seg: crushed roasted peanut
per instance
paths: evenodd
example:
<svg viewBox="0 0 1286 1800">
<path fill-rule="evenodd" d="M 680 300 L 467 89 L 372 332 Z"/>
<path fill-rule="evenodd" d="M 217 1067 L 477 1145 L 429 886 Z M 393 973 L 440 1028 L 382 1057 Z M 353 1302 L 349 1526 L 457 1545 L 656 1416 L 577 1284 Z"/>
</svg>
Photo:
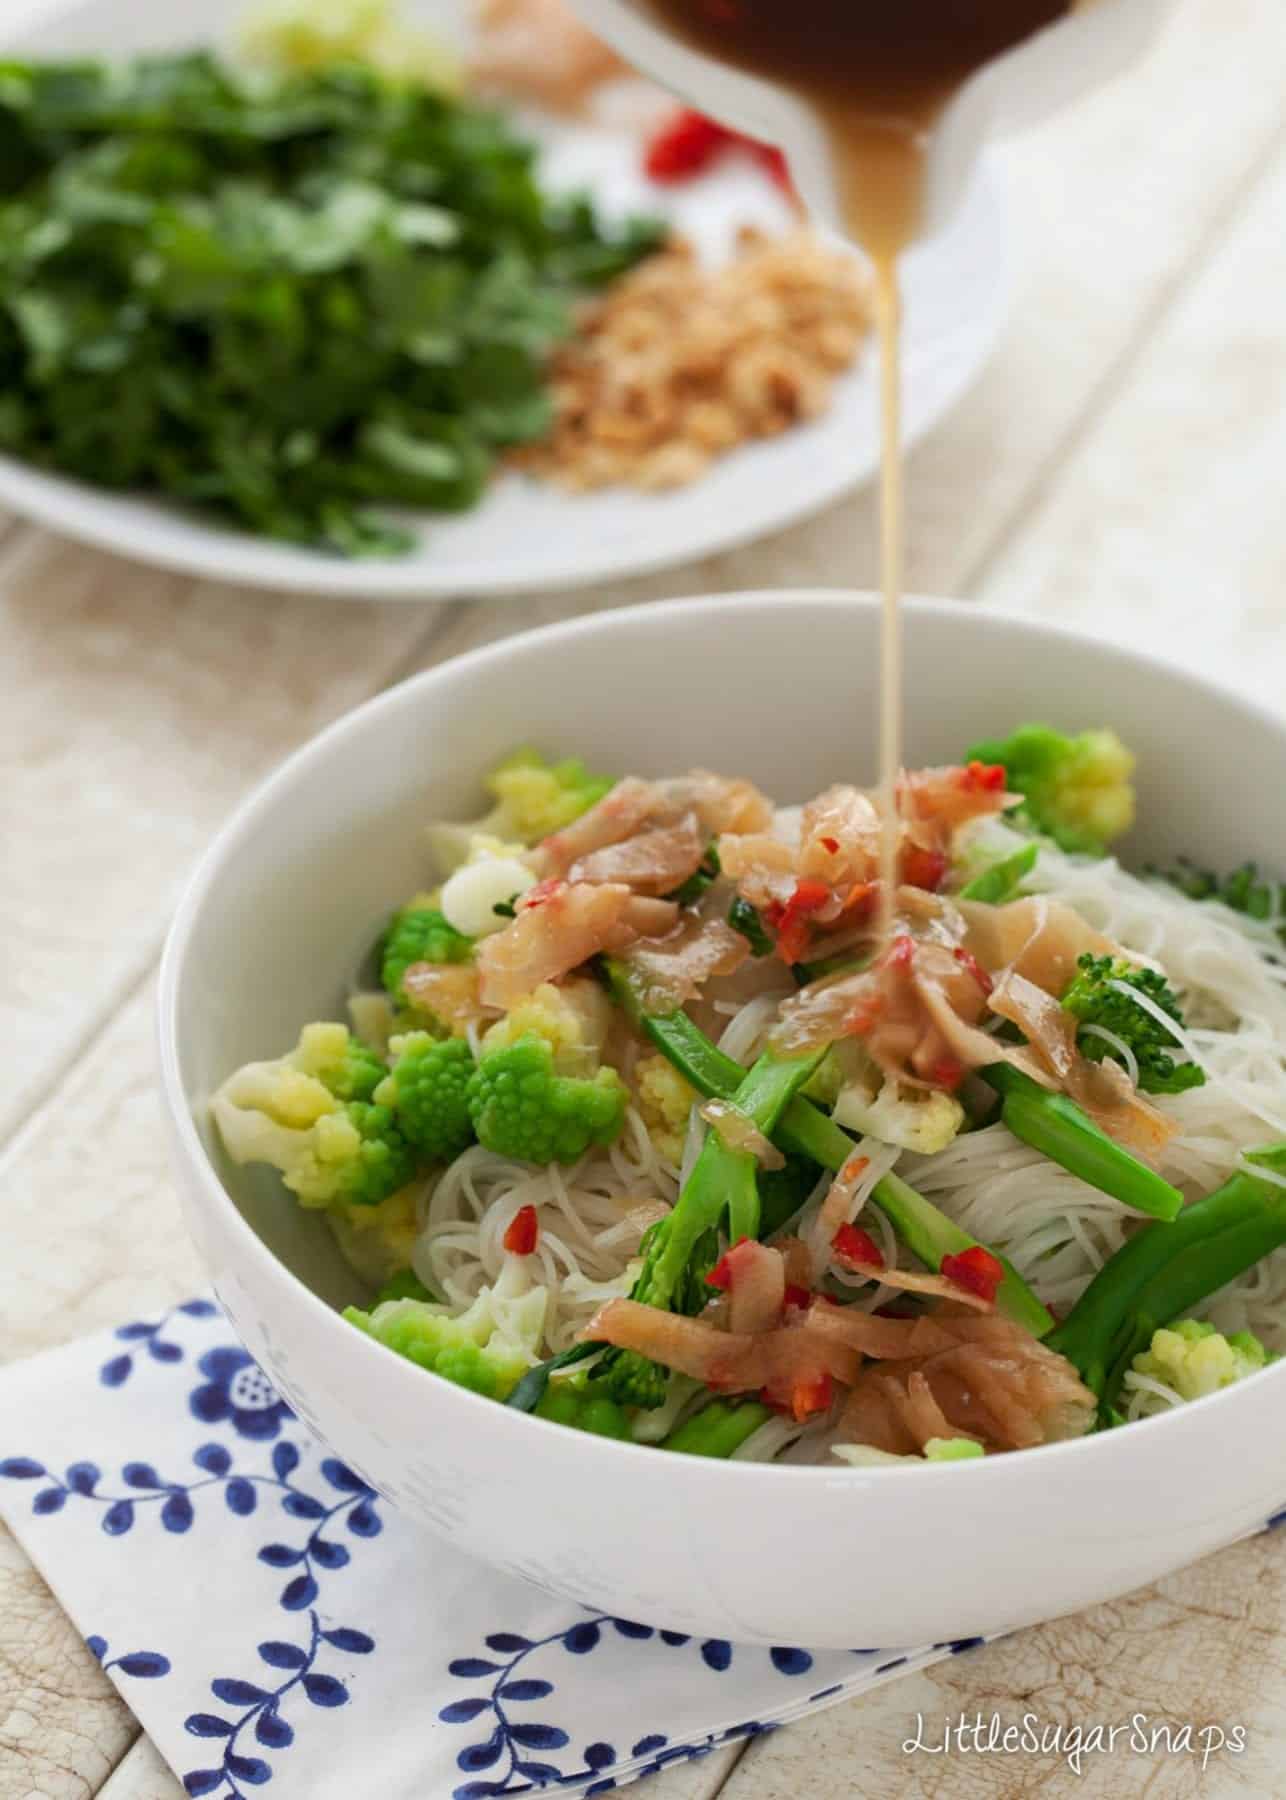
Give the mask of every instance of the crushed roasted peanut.
<svg viewBox="0 0 1286 1800">
<path fill-rule="evenodd" d="M 854 257 L 801 228 L 778 238 L 750 228 L 739 234 L 736 256 L 722 268 L 706 270 L 683 240 L 673 241 L 582 309 L 576 335 L 557 352 L 550 375 L 556 421 L 546 439 L 513 453 L 517 466 L 578 491 L 621 483 L 652 491 L 685 485 L 704 475 L 714 458 L 749 440 L 771 437 L 826 410 L 836 376 L 852 364 L 872 324 L 868 277 Z"/>
</svg>

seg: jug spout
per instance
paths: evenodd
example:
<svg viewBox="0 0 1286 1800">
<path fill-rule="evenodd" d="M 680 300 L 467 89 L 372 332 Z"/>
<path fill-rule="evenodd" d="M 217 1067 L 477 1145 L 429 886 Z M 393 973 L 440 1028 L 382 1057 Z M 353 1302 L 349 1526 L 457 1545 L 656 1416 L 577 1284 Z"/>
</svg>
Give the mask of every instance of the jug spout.
<svg viewBox="0 0 1286 1800">
<path fill-rule="evenodd" d="M 1173 0 L 1073 0 L 1066 14 L 980 67 L 957 88 L 924 135 L 919 231 L 929 235 L 947 220 L 967 186 L 977 159 L 990 138 L 1035 123 L 1098 85 L 1125 71 L 1148 47 Z M 795 183 L 811 212 L 828 226 L 852 236 L 854 214 L 860 211 L 861 157 L 845 153 L 831 122 L 803 91 L 716 57 L 672 29 L 664 13 L 643 0 L 572 0 L 583 21 L 633 65 L 690 104 L 733 129 L 783 148 Z"/>
</svg>

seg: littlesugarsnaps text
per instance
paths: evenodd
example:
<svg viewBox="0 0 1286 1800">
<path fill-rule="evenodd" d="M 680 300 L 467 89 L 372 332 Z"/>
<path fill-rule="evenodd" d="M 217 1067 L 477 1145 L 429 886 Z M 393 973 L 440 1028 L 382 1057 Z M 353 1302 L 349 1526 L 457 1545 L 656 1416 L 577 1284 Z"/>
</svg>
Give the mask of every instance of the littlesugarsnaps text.
<svg viewBox="0 0 1286 1800">
<path fill-rule="evenodd" d="M 936 1756 L 1016 1755 L 1060 1758 L 1079 1776 L 1090 1758 L 1103 1755 L 1182 1756 L 1197 1759 L 1203 1772 L 1214 1757 L 1243 1754 L 1247 1746 L 1246 1728 L 1239 1724 L 1182 1721 L 1154 1717 L 1138 1711 L 1122 1722 L 1071 1723 L 1047 1720 L 1030 1711 L 1015 1719 L 979 1712 L 944 1716 L 937 1721 L 917 1712 L 913 1733 L 902 1741 L 902 1753 Z"/>
</svg>

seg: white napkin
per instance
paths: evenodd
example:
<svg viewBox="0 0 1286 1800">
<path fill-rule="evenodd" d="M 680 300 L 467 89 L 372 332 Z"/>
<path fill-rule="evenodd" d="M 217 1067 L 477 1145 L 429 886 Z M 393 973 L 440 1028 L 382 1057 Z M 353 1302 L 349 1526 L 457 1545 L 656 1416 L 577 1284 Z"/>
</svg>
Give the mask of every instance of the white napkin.
<svg viewBox="0 0 1286 1800">
<path fill-rule="evenodd" d="M 203 1298 L 9 1368 L 0 1377 L 0 1511 L 190 1794 L 241 1800 L 268 1786 L 276 1800 L 341 1800 L 377 1792 L 383 1800 L 471 1800 L 554 1785 L 571 1794 L 593 1794 L 832 1704 L 981 1640 L 918 1649 L 772 1650 L 697 1639 L 585 1611 L 494 1572 L 403 1521 L 306 1432 L 243 1349 L 214 1301 Z"/>
</svg>

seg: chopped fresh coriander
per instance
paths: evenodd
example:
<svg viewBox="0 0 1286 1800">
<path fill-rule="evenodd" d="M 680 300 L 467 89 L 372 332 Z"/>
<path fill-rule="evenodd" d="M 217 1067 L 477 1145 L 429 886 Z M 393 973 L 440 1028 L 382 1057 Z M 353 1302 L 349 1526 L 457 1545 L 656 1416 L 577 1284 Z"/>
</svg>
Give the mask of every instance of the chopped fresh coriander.
<svg viewBox="0 0 1286 1800">
<path fill-rule="evenodd" d="M 395 506 L 454 512 L 478 502 L 501 450 L 543 435 L 551 416 L 544 372 L 549 351 L 569 331 L 569 300 L 579 288 L 608 281 L 657 245 L 660 227 L 639 221 L 608 231 L 585 199 L 550 200 L 534 178 L 534 151 L 495 113 L 348 63 L 302 73 L 242 75 L 204 51 L 130 62 L 4 63 L 0 93 L 0 450 L 106 488 L 154 490 L 268 536 L 359 557 L 403 552 L 412 536 L 378 509 Z"/>
</svg>

